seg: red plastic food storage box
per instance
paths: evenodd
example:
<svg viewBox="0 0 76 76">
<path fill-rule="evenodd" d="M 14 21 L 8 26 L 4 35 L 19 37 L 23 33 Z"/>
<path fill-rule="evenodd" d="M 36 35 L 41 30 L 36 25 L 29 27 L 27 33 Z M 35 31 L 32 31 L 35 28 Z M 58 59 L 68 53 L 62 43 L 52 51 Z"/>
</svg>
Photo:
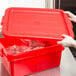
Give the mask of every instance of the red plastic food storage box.
<svg viewBox="0 0 76 76">
<path fill-rule="evenodd" d="M 64 34 L 66 34 L 70 36 L 74 37 L 72 29 L 73 28 L 71 22 L 68 18 L 66 14 L 64 14 L 62 10 L 53 9 L 49 9 L 33 8 L 19 8 L 15 7 L 17 8 L 8 8 L 5 12 L 5 14 L 2 19 L 2 33 L 5 37 L 0 39 L 0 45 L 1 61 L 2 65 L 4 66 L 10 76 L 23 76 L 37 72 L 47 69 L 54 68 L 54 67 L 58 67 L 60 64 L 62 50 L 65 49 L 62 46 L 57 44 L 57 41 L 62 39 L 61 35 Z M 28 43 L 24 44 L 21 40 L 22 39 L 30 39 L 34 40 L 49 41 L 50 44 L 51 45 L 40 49 L 37 49 L 29 51 L 24 52 L 19 54 L 13 55 L 8 54 L 6 48 L 12 45 L 17 45 L 19 46 L 25 44 L 23 45 L 28 45 Z"/>
</svg>

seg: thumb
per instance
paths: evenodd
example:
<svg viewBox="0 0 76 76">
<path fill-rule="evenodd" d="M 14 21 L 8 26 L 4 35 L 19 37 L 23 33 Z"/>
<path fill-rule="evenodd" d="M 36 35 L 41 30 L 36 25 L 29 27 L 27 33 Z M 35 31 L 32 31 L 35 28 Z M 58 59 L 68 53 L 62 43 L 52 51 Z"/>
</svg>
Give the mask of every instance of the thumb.
<svg viewBox="0 0 76 76">
<path fill-rule="evenodd" d="M 57 44 L 62 44 L 62 41 L 58 41 Z"/>
<path fill-rule="evenodd" d="M 70 36 L 63 34 L 62 37 L 69 38 L 67 37 L 71 37 Z"/>
</svg>

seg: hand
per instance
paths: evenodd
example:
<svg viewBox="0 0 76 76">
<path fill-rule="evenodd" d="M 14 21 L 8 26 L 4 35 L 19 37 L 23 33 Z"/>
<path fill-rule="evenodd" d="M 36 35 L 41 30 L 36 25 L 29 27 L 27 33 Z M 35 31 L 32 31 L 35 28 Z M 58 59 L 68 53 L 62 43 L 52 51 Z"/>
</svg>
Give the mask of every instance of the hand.
<svg viewBox="0 0 76 76">
<path fill-rule="evenodd" d="M 66 13 L 71 21 L 76 22 L 76 15 L 75 15 L 69 11 L 65 11 L 64 13 Z"/>
<path fill-rule="evenodd" d="M 65 47 L 72 47 L 76 48 L 76 41 L 71 37 L 67 35 L 63 35 L 61 36 L 65 37 L 62 41 L 58 41 L 57 43 L 63 45 Z"/>
</svg>

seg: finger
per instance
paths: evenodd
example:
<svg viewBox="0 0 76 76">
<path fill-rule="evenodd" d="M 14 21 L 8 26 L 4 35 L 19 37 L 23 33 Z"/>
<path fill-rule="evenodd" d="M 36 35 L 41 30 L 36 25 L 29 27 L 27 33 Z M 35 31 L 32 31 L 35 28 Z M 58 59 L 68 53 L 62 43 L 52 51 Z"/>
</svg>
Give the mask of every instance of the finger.
<svg viewBox="0 0 76 76">
<path fill-rule="evenodd" d="M 62 41 L 58 41 L 57 44 L 62 44 Z"/>
<path fill-rule="evenodd" d="M 75 16 L 72 12 L 68 11 L 63 12 L 66 13 L 70 18 L 71 16 L 71 18 Z"/>
<path fill-rule="evenodd" d="M 71 18 L 70 20 L 74 22 L 76 22 L 76 19 Z"/>
<path fill-rule="evenodd" d="M 62 45 L 64 47 L 69 47 L 65 44 L 63 44 L 63 41 L 58 41 L 57 44 Z"/>
<path fill-rule="evenodd" d="M 70 37 L 67 35 L 63 34 L 62 37 Z"/>
<path fill-rule="evenodd" d="M 69 11 L 64 11 L 64 13 L 67 13 L 71 11 Z"/>
<path fill-rule="evenodd" d="M 69 12 L 70 11 L 64 11 L 65 14 L 69 17 L 70 17 Z"/>
</svg>

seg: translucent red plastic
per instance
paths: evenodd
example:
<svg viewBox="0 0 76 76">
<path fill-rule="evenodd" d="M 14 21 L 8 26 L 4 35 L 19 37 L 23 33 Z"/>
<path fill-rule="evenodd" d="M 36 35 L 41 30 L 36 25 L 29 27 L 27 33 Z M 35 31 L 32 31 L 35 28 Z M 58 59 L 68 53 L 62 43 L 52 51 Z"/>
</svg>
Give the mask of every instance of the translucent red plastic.
<svg viewBox="0 0 76 76">
<path fill-rule="evenodd" d="M 23 76 L 37 72 L 48 69 L 52 68 L 57 67 L 60 65 L 61 55 L 63 49 L 64 49 L 61 45 L 57 45 L 57 43 L 53 41 L 50 41 L 51 45 L 43 48 L 29 51 L 26 50 L 26 52 L 24 52 L 17 54 L 8 54 L 7 50 L 8 52 L 7 47 L 9 47 L 11 45 L 16 45 L 20 46 L 23 45 L 23 41 L 22 43 L 21 41 L 17 39 L 16 41 L 16 39 L 8 38 L 1 38 L 0 40 L 0 44 L 1 48 L 3 48 L 2 56 L 1 58 L 1 62 L 4 66 L 7 71 L 10 75 L 11 76 Z M 24 45 L 29 45 L 27 44 L 26 44 Z"/>
<path fill-rule="evenodd" d="M 64 14 L 64 11 L 55 9 L 51 9 L 33 8 L 22 8 L 12 7 L 14 8 L 9 8 L 6 10 L 4 15 L 2 19 L 2 33 L 4 36 L 4 38 L 0 38 L 0 48 L 1 62 L 3 66 L 6 70 L 10 76 L 23 76 L 38 72 L 44 70 L 57 67 L 60 65 L 62 49 L 63 51 L 64 49 L 62 45 L 58 45 L 57 42 L 58 40 L 62 40 L 61 34 L 66 34 L 74 38 L 73 29 L 71 22 L 68 18 L 66 14 Z M 40 42 L 47 43 L 47 46 L 39 49 L 33 49 L 29 51 L 22 52 L 17 54 L 9 54 L 7 48 L 14 45 L 21 46 L 28 46 L 29 48 L 29 42 L 24 40 L 27 40 L 25 39 L 35 40 L 39 40 Z M 37 43 L 36 45 L 33 45 L 33 47 L 36 47 Z M 35 42 L 34 42 L 30 44 L 35 44 Z M 41 44 L 41 46 L 46 46 L 42 44 Z"/>
<path fill-rule="evenodd" d="M 30 8 L 9 8 L 5 11 L 5 15 L 3 16 L 2 23 L 2 34 L 5 36 L 19 38 L 19 37 L 22 38 L 38 39 L 61 39 L 61 35 L 64 34 L 70 35 L 70 36 L 74 37 L 72 29 L 72 25 L 70 20 L 68 18 L 66 14 L 63 14 L 65 13 L 61 10 L 50 9 L 46 9 Z"/>
</svg>

